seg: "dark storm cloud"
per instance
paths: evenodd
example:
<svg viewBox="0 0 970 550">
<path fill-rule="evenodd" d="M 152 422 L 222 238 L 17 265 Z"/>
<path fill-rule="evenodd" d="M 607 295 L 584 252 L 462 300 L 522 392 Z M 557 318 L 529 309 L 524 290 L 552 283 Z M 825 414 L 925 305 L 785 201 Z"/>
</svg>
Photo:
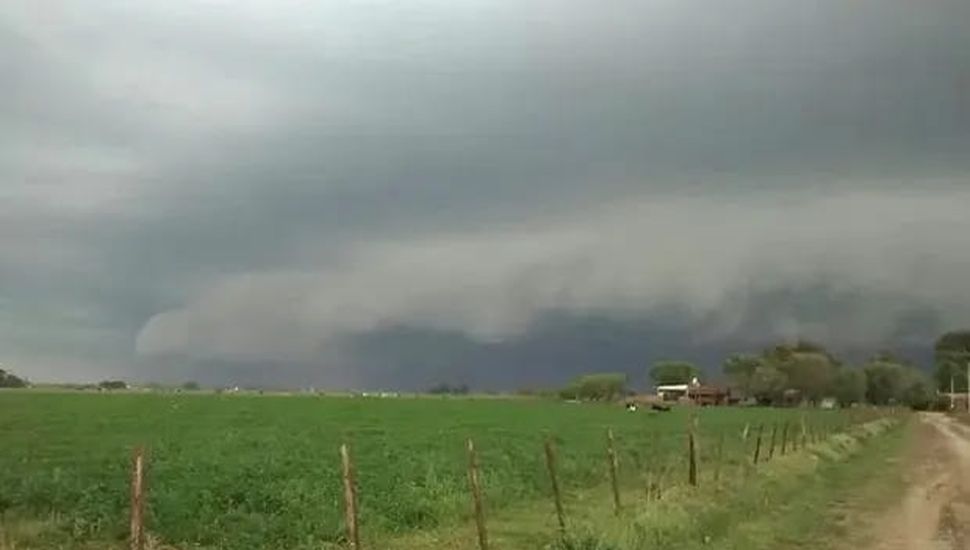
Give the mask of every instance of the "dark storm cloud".
<svg viewBox="0 0 970 550">
<path fill-rule="evenodd" d="M 702 336 L 682 339 L 706 350 L 780 337 L 809 336 L 857 347 L 930 338 L 926 324 L 941 328 L 970 321 L 970 302 L 961 295 L 970 260 L 958 236 L 966 234 L 970 137 L 970 5 L 954 0 L 798 4 L 744 1 L 707 5 L 697 2 L 537 2 L 426 2 L 403 5 L 273 2 L 237 6 L 187 3 L 13 5 L 0 8 L 0 75 L 6 92 L 0 110 L 0 345 L 26 372 L 66 378 L 147 365 L 138 376 L 160 376 L 175 363 L 198 365 L 198 377 L 229 378 L 232 369 L 284 371 L 295 381 L 332 380 L 348 384 L 400 383 L 423 361 L 474 365 L 509 384 L 535 349 L 554 349 L 565 337 L 542 337 L 547 314 L 654 328 L 659 321 Z M 420 344 L 388 372 L 378 368 L 409 338 Z M 646 340 L 670 327 L 636 332 Z"/>
</svg>

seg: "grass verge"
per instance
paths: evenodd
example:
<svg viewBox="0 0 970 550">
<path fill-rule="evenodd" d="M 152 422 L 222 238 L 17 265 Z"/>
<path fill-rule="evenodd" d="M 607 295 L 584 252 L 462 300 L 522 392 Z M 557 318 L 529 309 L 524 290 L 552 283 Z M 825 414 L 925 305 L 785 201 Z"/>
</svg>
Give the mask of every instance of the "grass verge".
<svg viewBox="0 0 970 550">
<path fill-rule="evenodd" d="M 861 535 L 850 532 L 854 517 L 866 510 L 891 501 L 904 489 L 898 470 L 900 456 L 909 432 L 909 420 L 883 419 L 854 428 L 850 433 L 834 435 L 820 442 L 755 467 L 747 465 L 722 471 L 718 484 L 708 475 L 697 489 L 680 485 L 665 489 L 662 500 L 647 500 L 645 491 L 628 487 L 623 494 L 624 508 L 618 517 L 613 514 L 610 492 L 602 489 L 575 495 L 567 504 L 568 537 L 559 540 L 550 502 L 548 507 L 531 505 L 520 510 L 508 509 L 488 519 L 493 548 L 508 549 L 593 550 L 687 549 L 714 548 L 731 550 L 837 548 L 847 539 L 861 540 Z M 376 546 L 402 550 L 439 548 L 454 549 L 474 548 L 472 527 L 459 531 L 425 532 L 394 541 L 383 541 Z"/>
</svg>

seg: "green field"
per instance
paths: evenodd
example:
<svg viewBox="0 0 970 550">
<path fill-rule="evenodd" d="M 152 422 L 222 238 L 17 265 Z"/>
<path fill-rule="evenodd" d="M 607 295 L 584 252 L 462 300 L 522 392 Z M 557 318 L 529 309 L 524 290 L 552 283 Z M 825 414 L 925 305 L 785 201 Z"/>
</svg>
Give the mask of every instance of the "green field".
<svg viewBox="0 0 970 550">
<path fill-rule="evenodd" d="M 344 540 L 338 446 L 345 441 L 351 443 L 358 471 L 362 530 L 367 541 L 391 540 L 421 531 L 450 528 L 467 522 L 470 506 L 465 474 L 464 440 L 472 436 L 479 451 L 489 513 L 530 506 L 551 514 L 548 479 L 541 450 L 545 437 L 553 437 L 559 450 L 560 478 L 567 497 L 606 486 L 605 429 L 614 429 L 619 456 L 621 484 L 625 491 L 642 492 L 648 474 L 669 486 L 686 482 L 685 440 L 688 412 L 684 407 L 669 413 L 628 412 L 615 405 L 585 405 L 536 400 L 406 398 L 394 399 L 293 396 L 39 393 L 0 391 L 0 525 L 35 520 L 54 526 L 37 535 L 53 547 L 100 546 L 125 540 L 127 527 L 128 471 L 132 446 L 145 443 L 150 452 L 148 530 L 162 542 L 180 548 L 318 548 Z M 750 461 L 756 425 L 806 418 L 815 429 L 843 424 L 846 416 L 837 412 L 733 408 L 699 409 L 700 474 L 703 482 L 713 476 L 716 442 L 724 438 L 723 469 Z M 752 437 L 743 442 L 741 433 L 750 424 Z"/>
</svg>

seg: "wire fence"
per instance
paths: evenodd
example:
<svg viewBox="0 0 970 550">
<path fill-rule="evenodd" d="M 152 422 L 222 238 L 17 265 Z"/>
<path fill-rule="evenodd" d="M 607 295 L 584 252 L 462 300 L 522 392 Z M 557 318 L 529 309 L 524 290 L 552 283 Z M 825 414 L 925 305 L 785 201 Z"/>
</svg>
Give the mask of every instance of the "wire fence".
<svg viewBox="0 0 970 550">
<path fill-rule="evenodd" d="M 647 501 L 660 501 L 669 490 L 684 486 L 695 488 L 706 485 L 717 485 L 727 478 L 744 478 L 757 473 L 759 466 L 786 455 L 799 452 L 838 433 L 847 433 L 859 426 L 898 413 L 893 409 L 852 409 L 846 414 L 820 418 L 803 414 L 796 418 L 789 414 L 745 426 L 741 432 L 712 423 L 703 425 L 692 411 L 681 434 L 641 432 L 617 435 L 611 427 L 605 430 L 603 442 L 603 464 L 612 498 L 613 513 L 618 515 L 628 506 L 636 506 L 623 500 L 634 489 Z M 468 544 L 483 550 L 489 549 L 488 521 L 486 512 L 487 487 L 483 482 L 483 472 L 488 472 L 488 464 L 481 461 L 473 437 L 465 441 L 469 506 L 475 526 L 475 539 Z M 146 481 L 148 455 L 144 446 L 137 446 L 133 451 L 130 476 L 130 523 L 129 544 L 130 550 L 144 550 L 146 546 L 145 506 L 149 499 Z M 353 550 L 362 549 L 357 469 L 351 444 L 345 442 L 338 449 L 341 461 L 340 479 L 343 487 L 345 546 Z M 542 453 L 549 484 L 550 507 L 555 513 L 559 536 L 565 540 L 569 526 L 562 485 L 563 476 L 569 473 L 562 468 L 563 457 L 554 436 L 548 436 L 537 451 Z M 683 451 L 670 453 L 644 452 L 648 449 L 680 447 Z M 680 443 L 664 440 L 674 436 Z"/>
</svg>

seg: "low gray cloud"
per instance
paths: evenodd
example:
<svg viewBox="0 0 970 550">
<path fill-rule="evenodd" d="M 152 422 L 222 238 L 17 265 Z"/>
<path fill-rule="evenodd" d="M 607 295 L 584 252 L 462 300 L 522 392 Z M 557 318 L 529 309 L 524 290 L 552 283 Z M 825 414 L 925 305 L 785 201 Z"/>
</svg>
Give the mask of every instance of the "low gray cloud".
<svg viewBox="0 0 970 550">
<path fill-rule="evenodd" d="M 672 354 L 804 335 L 851 348 L 925 344 L 934 330 L 970 323 L 970 301 L 960 295 L 970 262 L 962 244 L 970 173 L 970 41 L 963 28 L 970 6 L 957 0 L 867 3 L 824 2 L 797 6 L 742 0 L 712 7 L 701 2 L 521 3 L 419 1 L 400 5 L 255 2 L 237 6 L 183 2 L 104 4 L 79 1 L 40 7 L 28 2 L 0 7 L 0 129 L 0 345 L 5 361 L 43 378 L 85 378 L 110 372 L 139 378 L 170 376 L 180 360 L 214 380 L 263 367 L 282 379 L 374 384 L 407 379 L 373 366 L 391 359 L 374 351 L 412 337 L 432 362 L 453 365 L 463 356 L 486 369 L 520 374 L 550 317 L 598 318 L 618 332 L 634 325 L 654 334 L 690 333 Z M 587 345 L 606 360 L 609 348 Z"/>
<path fill-rule="evenodd" d="M 186 353 L 192 355 L 311 358 L 333 337 L 376 330 L 386 325 L 405 325 L 443 331 L 458 330 L 483 343 L 521 336 L 546 311 L 561 311 L 585 314 L 601 312 L 646 313 L 674 305 L 684 308 L 698 323 L 718 320 L 708 330 L 726 334 L 742 330 L 749 297 L 830 282 L 842 291 L 890 296 L 888 303 L 860 304 L 834 318 L 775 317 L 773 337 L 815 336 L 845 343 L 885 341 L 894 331 L 896 314 L 916 306 L 933 306 L 951 323 L 965 318 L 970 311 L 963 295 L 962 267 L 970 265 L 970 253 L 961 250 L 960 241 L 970 226 L 962 205 L 970 203 L 970 190 L 936 189 L 915 192 L 862 192 L 749 197 L 735 204 L 705 197 L 657 197 L 639 204 L 613 205 L 579 212 L 533 227 L 509 227 L 499 232 L 460 234 L 368 244 L 332 268 L 252 272 L 224 279 L 182 308 L 154 316 L 139 336 L 139 350 L 144 353 Z"/>
</svg>

